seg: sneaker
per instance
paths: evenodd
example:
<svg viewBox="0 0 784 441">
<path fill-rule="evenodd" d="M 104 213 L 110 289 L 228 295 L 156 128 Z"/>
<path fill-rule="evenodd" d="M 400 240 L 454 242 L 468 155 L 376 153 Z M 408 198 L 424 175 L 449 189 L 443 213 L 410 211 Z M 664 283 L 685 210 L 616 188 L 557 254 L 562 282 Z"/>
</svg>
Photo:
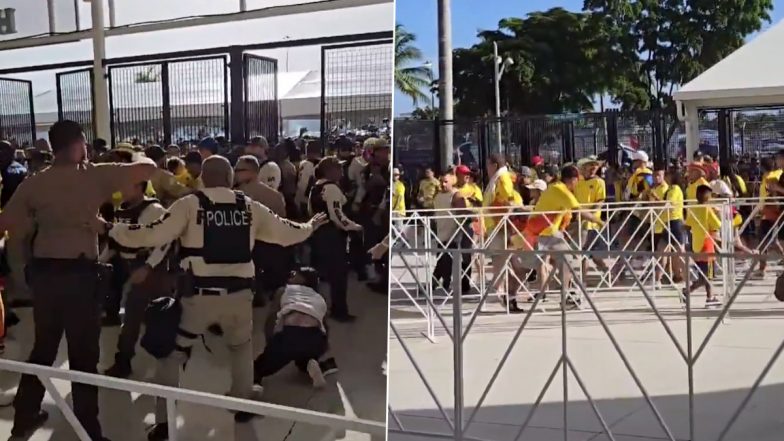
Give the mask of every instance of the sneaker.
<svg viewBox="0 0 784 441">
<path fill-rule="evenodd" d="M 756 279 L 764 279 L 765 275 L 765 271 L 763 270 L 757 270 L 753 272 L 752 277 Z"/>
<path fill-rule="evenodd" d="M 714 296 L 714 297 L 706 299 L 706 303 L 705 306 L 708 307 L 718 306 L 722 305 L 722 302 L 718 297 Z"/>
<path fill-rule="evenodd" d="M 158 423 L 150 427 L 147 433 L 147 437 L 148 441 L 163 441 L 168 440 L 168 423 Z"/>
<path fill-rule="evenodd" d="M 104 327 L 113 327 L 120 326 L 122 323 L 121 319 L 119 315 L 111 314 L 112 315 L 107 315 L 103 317 L 101 326 Z"/>
<path fill-rule="evenodd" d="M 525 311 L 524 309 L 518 306 L 518 304 L 517 300 L 513 299 L 509 302 L 508 311 L 511 313 L 524 313 Z"/>
<path fill-rule="evenodd" d="M 131 375 L 132 371 L 130 362 L 116 361 L 113 365 L 105 371 L 104 370 L 104 375 L 116 378 L 120 378 L 127 379 Z"/>
<path fill-rule="evenodd" d="M 533 303 L 536 299 L 539 299 L 539 303 L 543 303 L 548 301 L 547 300 L 546 294 L 541 293 L 537 293 L 534 295 L 529 297 L 528 301 L 529 303 Z"/>
<path fill-rule="evenodd" d="M 689 297 L 689 293 L 687 288 L 684 288 L 681 292 L 679 296 L 681 301 L 684 303 L 688 302 Z"/>
<path fill-rule="evenodd" d="M 318 389 L 322 388 L 326 386 L 326 382 L 325 377 L 323 373 L 317 360 L 310 359 L 307 364 L 307 372 L 311 379 L 313 384 L 313 387 Z"/>
<path fill-rule="evenodd" d="M 40 410 L 37 415 L 23 423 L 15 423 L 11 431 L 12 437 L 24 438 L 29 436 L 46 422 L 48 418 L 48 414 L 45 410 Z"/>
<path fill-rule="evenodd" d="M 334 358 L 331 357 L 319 362 L 320 369 L 322 373 L 325 377 L 331 375 L 338 373 L 338 367 Z"/>
</svg>

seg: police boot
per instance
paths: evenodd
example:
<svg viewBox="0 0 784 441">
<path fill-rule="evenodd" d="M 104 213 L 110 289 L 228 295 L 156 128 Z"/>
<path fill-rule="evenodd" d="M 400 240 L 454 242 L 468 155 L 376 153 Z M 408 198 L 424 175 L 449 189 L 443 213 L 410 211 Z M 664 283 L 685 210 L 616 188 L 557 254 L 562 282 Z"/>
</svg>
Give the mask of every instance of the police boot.
<svg viewBox="0 0 784 441">
<path fill-rule="evenodd" d="M 117 355 L 115 359 L 115 363 L 108 369 L 104 373 L 104 375 L 117 378 L 128 378 L 132 372 L 131 361 Z"/>
<path fill-rule="evenodd" d="M 168 440 L 168 423 L 157 423 L 150 427 L 150 429 L 147 434 L 148 441 L 163 441 Z"/>
</svg>

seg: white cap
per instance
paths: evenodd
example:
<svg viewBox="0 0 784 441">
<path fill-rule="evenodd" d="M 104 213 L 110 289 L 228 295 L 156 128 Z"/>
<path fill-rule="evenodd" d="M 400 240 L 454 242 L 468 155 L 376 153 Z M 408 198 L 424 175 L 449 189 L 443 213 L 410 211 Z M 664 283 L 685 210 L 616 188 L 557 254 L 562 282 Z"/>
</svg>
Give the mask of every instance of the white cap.
<svg viewBox="0 0 784 441">
<path fill-rule="evenodd" d="M 400 175 L 401 174 L 399 169 L 397 168 L 393 168 L 393 176 L 398 175 Z"/>
<path fill-rule="evenodd" d="M 633 154 L 632 152 L 631 159 L 633 161 L 641 161 L 646 163 L 650 160 L 646 152 L 637 150 Z"/>
<path fill-rule="evenodd" d="M 531 185 L 526 185 L 526 188 L 531 189 L 533 189 L 541 191 L 545 191 L 547 187 L 546 181 L 539 179 L 533 181 Z"/>
</svg>

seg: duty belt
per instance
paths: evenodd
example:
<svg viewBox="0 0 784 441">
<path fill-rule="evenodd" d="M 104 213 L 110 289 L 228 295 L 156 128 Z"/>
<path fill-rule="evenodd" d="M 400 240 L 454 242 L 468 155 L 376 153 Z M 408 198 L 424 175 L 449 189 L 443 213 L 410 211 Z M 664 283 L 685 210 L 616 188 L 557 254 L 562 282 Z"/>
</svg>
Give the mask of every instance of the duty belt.
<svg viewBox="0 0 784 441">
<path fill-rule="evenodd" d="M 199 295 L 208 295 L 212 296 L 225 295 L 244 290 L 251 290 L 256 287 L 254 278 L 230 277 L 202 277 L 194 276 L 193 280 L 194 288 L 194 294 Z"/>
</svg>

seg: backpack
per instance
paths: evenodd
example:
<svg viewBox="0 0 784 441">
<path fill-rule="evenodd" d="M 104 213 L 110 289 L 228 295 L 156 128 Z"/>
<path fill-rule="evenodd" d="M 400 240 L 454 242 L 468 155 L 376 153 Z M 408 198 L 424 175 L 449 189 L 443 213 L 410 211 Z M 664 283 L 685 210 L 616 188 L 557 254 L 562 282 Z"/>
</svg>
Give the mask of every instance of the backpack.
<svg viewBox="0 0 784 441">
<path fill-rule="evenodd" d="M 777 277 L 775 287 L 774 294 L 777 300 L 784 302 L 784 273 L 783 273 Z"/>
<path fill-rule="evenodd" d="M 140 345 L 151 355 L 158 359 L 162 359 L 170 355 L 177 347 L 176 343 L 182 312 L 182 306 L 178 299 L 171 297 L 161 297 L 150 302 L 145 311 L 145 332 L 141 340 Z"/>
</svg>

